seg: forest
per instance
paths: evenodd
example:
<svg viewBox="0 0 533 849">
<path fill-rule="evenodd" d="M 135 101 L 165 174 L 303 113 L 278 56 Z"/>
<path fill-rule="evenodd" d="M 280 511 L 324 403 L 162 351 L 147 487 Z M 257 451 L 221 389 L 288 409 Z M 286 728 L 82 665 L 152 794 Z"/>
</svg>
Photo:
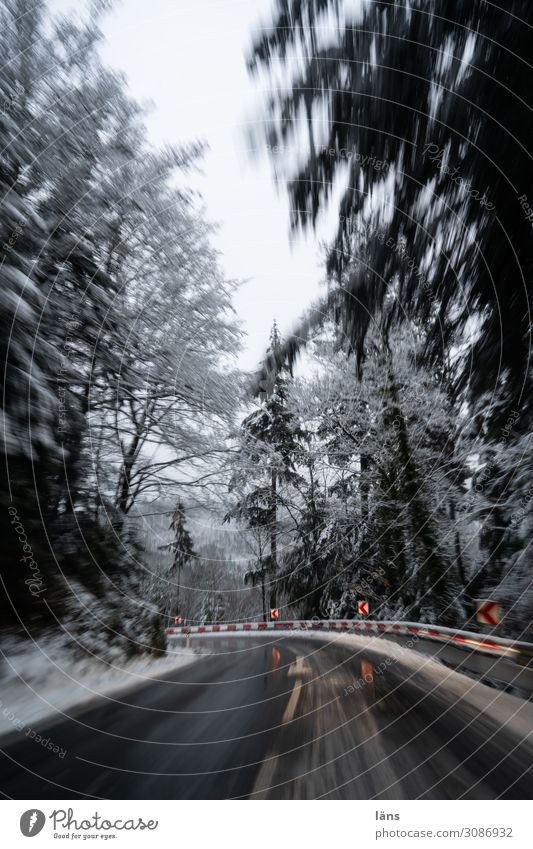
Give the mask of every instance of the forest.
<svg viewBox="0 0 533 849">
<path fill-rule="evenodd" d="M 323 249 L 323 296 L 301 303 L 301 316 L 290 332 L 280 332 L 280 316 L 274 316 L 262 363 L 250 374 L 236 364 L 246 334 L 234 303 L 241 281 L 228 278 L 213 239 L 216 228 L 190 180 L 205 152 L 199 141 L 157 148 L 146 131 L 147 106 L 132 98 L 125 78 L 101 59 L 101 20 L 111 4 L 93 0 L 88 20 L 52 12 L 44 0 L 5 0 L 0 7 L 0 182 L 0 298 L 3 436 L 1 629 L 25 641 L 47 632 L 65 636 L 75 652 L 158 653 L 166 647 L 164 629 L 179 615 L 189 622 L 262 620 L 276 607 L 284 618 L 354 618 L 360 597 L 369 601 L 371 617 L 474 628 L 477 600 L 495 598 L 505 612 L 499 635 L 533 640 L 531 541 L 533 518 L 532 404 L 530 352 L 533 240 L 527 204 L 533 201 L 533 134 L 526 74 L 533 11 L 527 1 L 510 0 L 504 13 L 493 4 L 461 0 L 423 3 L 275 0 L 271 25 L 251 34 L 247 69 L 267 87 L 251 137 L 270 157 L 273 175 L 287 195 L 292 232 L 313 232 L 319 216 L 339 195 L 335 236 Z"/>
</svg>

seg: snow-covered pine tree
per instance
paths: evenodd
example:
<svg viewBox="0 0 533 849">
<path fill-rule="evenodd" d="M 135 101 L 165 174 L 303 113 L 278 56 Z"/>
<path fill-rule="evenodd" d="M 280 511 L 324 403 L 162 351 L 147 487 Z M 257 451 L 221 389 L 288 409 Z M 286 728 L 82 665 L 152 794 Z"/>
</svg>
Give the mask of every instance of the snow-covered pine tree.
<svg viewBox="0 0 533 849">
<path fill-rule="evenodd" d="M 302 480 L 297 468 L 301 450 L 301 444 L 305 436 L 295 416 L 288 406 L 287 379 L 280 374 L 269 388 L 258 408 L 245 418 L 240 427 L 238 468 L 234 471 L 231 488 L 237 495 L 237 501 L 228 513 L 228 518 L 235 517 L 244 520 L 248 527 L 268 528 L 270 552 L 264 567 L 268 577 L 270 609 L 278 606 L 278 565 L 279 511 L 285 504 L 284 491 Z M 275 320 L 271 332 L 267 356 L 274 355 L 282 342 Z"/>
<path fill-rule="evenodd" d="M 196 556 L 193 540 L 186 526 L 185 508 L 182 501 L 178 501 L 171 519 L 170 528 L 173 532 L 174 539 L 166 548 L 172 552 L 173 558 L 169 573 L 170 580 L 165 597 L 165 612 L 170 616 L 180 615 L 180 593 L 183 569 Z"/>
</svg>

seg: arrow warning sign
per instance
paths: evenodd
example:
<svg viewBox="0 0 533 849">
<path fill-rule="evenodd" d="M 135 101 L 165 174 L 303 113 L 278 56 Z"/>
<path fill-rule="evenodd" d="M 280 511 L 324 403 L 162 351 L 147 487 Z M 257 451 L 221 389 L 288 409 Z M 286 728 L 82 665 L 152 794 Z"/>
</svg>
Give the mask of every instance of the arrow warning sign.
<svg viewBox="0 0 533 849">
<path fill-rule="evenodd" d="M 501 622 L 502 616 L 502 612 L 500 604 L 498 602 L 489 600 L 479 600 L 477 604 L 476 618 L 478 623 L 489 625 L 497 625 Z"/>
<path fill-rule="evenodd" d="M 271 619 L 274 620 L 279 619 L 279 610 L 277 609 L 271 609 L 270 612 Z"/>
<path fill-rule="evenodd" d="M 357 604 L 358 613 L 362 615 L 368 615 L 369 613 L 369 605 L 368 601 L 358 601 Z"/>
</svg>

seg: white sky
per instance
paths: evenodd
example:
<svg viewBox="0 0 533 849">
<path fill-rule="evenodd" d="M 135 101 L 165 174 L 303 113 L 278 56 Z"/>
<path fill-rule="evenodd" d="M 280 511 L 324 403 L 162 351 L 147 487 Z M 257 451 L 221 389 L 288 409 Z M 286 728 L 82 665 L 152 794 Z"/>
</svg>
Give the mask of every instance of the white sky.
<svg viewBox="0 0 533 849">
<path fill-rule="evenodd" d="M 204 139 L 210 146 L 203 164 L 203 175 L 192 176 L 190 184 L 202 191 L 209 219 L 221 225 L 214 244 L 223 252 L 222 264 L 228 276 L 248 280 L 236 297 L 236 308 L 249 335 L 239 365 L 253 369 L 263 354 L 274 315 L 282 331 L 287 331 L 306 306 L 320 292 L 319 281 L 323 274 L 318 257 L 318 238 L 298 236 L 291 246 L 288 228 L 288 204 L 285 192 L 276 190 L 267 156 L 251 158 L 245 126 L 259 117 L 264 96 L 247 73 L 245 58 L 253 29 L 268 17 L 271 0 L 124 0 L 105 20 L 104 30 L 107 42 L 102 53 L 107 64 L 126 73 L 132 94 L 139 100 L 151 99 L 155 106 L 147 122 L 151 138 L 156 143 Z M 72 7 L 70 0 L 55 0 L 54 7 Z"/>
</svg>

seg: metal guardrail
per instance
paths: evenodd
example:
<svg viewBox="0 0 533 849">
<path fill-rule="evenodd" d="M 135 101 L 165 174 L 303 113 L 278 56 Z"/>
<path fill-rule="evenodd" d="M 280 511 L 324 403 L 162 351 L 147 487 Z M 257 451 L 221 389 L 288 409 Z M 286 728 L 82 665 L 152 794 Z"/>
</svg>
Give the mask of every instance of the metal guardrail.
<svg viewBox="0 0 533 849">
<path fill-rule="evenodd" d="M 268 633 L 272 632 L 299 633 L 305 632 L 338 633 L 385 637 L 413 649 L 432 656 L 448 665 L 474 675 L 484 681 L 515 689 L 527 697 L 533 696 L 533 644 L 499 637 L 422 623 L 382 621 L 342 620 L 294 620 L 245 623 L 219 623 L 170 627 L 165 630 L 170 639 L 194 636 L 225 636 L 231 633 Z"/>
</svg>

